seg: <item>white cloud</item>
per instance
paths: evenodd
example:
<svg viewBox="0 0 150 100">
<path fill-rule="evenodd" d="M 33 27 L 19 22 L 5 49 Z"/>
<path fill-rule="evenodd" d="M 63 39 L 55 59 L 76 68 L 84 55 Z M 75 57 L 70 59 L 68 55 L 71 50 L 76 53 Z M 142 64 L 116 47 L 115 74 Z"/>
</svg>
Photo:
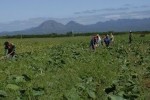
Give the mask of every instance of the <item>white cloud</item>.
<svg viewBox="0 0 150 100">
<path fill-rule="evenodd" d="M 75 12 L 74 14 L 82 15 L 87 14 L 101 13 L 110 12 L 115 12 L 122 11 L 126 11 L 130 9 L 127 7 L 121 7 L 119 8 L 112 8 L 98 9 L 86 10 L 87 11 Z"/>
<path fill-rule="evenodd" d="M 107 19 L 112 19 L 117 20 L 115 19 L 120 19 L 122 17 L 119 15 L 108 15 L 104 17 Z"/>
</svg>

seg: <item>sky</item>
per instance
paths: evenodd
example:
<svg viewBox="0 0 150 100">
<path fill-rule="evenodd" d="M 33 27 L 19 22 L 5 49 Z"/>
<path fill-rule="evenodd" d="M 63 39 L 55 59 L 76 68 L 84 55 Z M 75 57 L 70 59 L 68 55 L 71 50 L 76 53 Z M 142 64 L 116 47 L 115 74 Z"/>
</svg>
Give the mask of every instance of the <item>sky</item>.
<svg viewBox="0 0 150 100">
<path fill-rule="evenodd" d="M 0 23 L 11 22 L 11 21 L 22 20 L 27 20 L 33 18 L 56 18 L 61 19 L 65 18 L 76 19 L 80 22 L 82 23 L 95 22 L 100 20 L 101 21 L 114 20 L 118 19 L 137 18 L 149 18 L 150 16 L 150 0 L 0 0 Z"/>
</svg>

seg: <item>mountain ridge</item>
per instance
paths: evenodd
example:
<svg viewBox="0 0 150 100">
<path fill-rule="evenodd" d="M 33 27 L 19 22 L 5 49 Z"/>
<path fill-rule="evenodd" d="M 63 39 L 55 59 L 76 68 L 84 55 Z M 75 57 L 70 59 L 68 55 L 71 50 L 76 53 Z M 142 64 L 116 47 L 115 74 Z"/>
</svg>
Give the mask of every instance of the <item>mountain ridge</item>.
<svg viewBox="0 0 150 100">
<path fill-rule="evenodd" d="M 66 24 L 63 24 L 53 20 L 49 20 L 45 21 L 36 27 L 32 27 L 24 30 L 19 31 L 7 32 L 1 32 L 0 35 L 3 35 L 7 33 L 7 35 L 25 34 L 48 34 L 53 33 L 64 34 L 64 33 L 72 31 L 76 33 L 83 32 L 98 32 L 115 31 L 119 32 L 122 31 L 130 31 L 128 30 L 137 31 L 150 31 L 150 18 L 147 18 L 143 19 L 123 19 L 113 20 L 102 22 L 98 22 L 94 24 L 85 25 L 78 23 L 74 21 L 71 21 Z"/>
</svg>

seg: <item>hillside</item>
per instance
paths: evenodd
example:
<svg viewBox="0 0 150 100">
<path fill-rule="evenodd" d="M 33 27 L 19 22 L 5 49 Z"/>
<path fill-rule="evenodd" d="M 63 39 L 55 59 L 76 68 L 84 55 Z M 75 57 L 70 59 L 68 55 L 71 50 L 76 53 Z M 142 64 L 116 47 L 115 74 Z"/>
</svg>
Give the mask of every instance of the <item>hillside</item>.
<svg viewBox="0 0 150 100">
<path fill-rule="evenodd" d="M 65 25 L 60 23 L 53 20 L 48 20 L 39 25 L 39 26 L 19 31 L 7 32 L 2 32 L 1 35 L 3 35 L 7 33 L 8 35 L 25 34 L 41 34 L 56 33 L 61 34 L 72 31 L 76 33 L 81 32 L 97 32 L 114 31 L 118 31 L 116 32 L 125 31 L 130 31 L 128 30 L 137 31 L 150 31 L 150 18 L 146 18 L 148 19 L 126 19 L 112 20 L 104 22 L 98 22 L 94 24 L 88 25 L 83 25 L 78 23 L 74 21 L 71 21 L 69 22 Z"/>
</svg>

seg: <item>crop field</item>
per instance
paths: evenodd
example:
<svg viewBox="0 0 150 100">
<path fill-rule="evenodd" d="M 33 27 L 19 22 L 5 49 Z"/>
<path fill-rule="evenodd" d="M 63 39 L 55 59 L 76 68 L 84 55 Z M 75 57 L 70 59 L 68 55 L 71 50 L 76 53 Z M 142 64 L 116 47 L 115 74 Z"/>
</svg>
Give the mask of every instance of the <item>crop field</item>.
<svg viewBox="0 0 150 100">
<path fill-rule="evenodd" d="M 128 43 L 128 35 L 119 35 L 115 36 L 115 40 L 114 44 L 107 48 L 103 46 L 98 47 L 95 51 L 89 49 L 90 36 L 67 37 L 51 38 L 37 38 L 15 39 L 0 39 L 0 56 L 4 56 L 4 49 L 3 44 L 5 41 L 9 41 L 15 44 L 16 48 L 16 58 L 12 59 L 0 59 L 0 100 L 150 100 L 150 35 L 145 35 L 147 36 L 141 38 L 139 34 L 134 34 L 134 38 L 131 44 Z"/>
</svg>

